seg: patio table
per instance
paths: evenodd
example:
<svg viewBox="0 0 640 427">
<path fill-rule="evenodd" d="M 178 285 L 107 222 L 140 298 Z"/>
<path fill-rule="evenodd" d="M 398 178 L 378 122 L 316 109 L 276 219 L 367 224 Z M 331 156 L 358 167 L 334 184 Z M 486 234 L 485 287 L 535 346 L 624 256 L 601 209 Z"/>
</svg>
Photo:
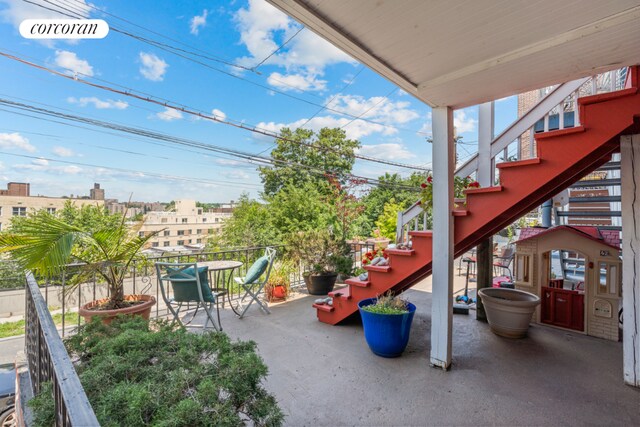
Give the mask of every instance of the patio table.
<svg viewBox="0 0 640 427">
<path fill-rule="evenodd" d="M 209 277 L 209 282 L 212 287 L 212 291 L 222 295 L 223 309 L 224 307 L 224 295 L 226 295 L 232 310 L 238 315 L 240 314 L 236 310 L 231 302 L 230 295 L 230 287 L 232 274 L 235 269 L 240 267 L 244 264 L 240 261 L 226 260 L 221 260 L 217 261 L 197 262 L 198 266 L 204 266 L 208 267 Z M 226 283 L 222 283 L 222 286 L 219 286 L 220 282 L 220 277 L 224 271 L 229 271 L 227 278 Z"/>
</svg>

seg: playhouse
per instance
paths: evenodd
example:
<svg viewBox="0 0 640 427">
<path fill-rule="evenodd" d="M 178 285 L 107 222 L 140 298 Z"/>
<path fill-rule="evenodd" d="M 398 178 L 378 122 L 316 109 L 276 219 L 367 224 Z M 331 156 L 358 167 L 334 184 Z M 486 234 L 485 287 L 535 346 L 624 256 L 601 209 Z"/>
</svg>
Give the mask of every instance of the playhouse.
<svg viewBox="0 0 640 427">
<path fill-rule="evenodd" d="M 514 264 L 515 288 L 539 295 L 542 301 L 532 318 L 535 322 L 576 331 L 593 336 L 618 341 L 620 336 L 619 327 L 619 312 L 621 305 L 621 257 L 619 232 L 588 226 L 569 226 L 563 225 L 550 228 L 527 228 L 522 230 L 516 245 Z"/>
</svg>

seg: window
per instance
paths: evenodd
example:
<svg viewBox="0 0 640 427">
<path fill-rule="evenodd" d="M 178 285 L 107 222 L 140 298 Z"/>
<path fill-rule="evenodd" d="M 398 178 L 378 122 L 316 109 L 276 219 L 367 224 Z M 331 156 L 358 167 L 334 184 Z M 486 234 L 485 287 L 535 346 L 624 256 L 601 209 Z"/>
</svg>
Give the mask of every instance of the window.
<svg viewBox="0 0 640 427">
<path fill-rule="evenodd" d="M 167 223 L 168 221 L 168 219 L 166 218 L 161 218 L 161 223 Z"/>
<path fill-rule="evenodd" d="M 531 275 L 532 275 L 531 255 L 517 254 L 516 253 L 515 271 L 515 277 L 518 284 L 530 286 L 532 285 Z"/>
<path fill-rule="evenodd" d="M 26 207 L 13 207 L 12 212 L 13 216 L 26 216 Z"/>
<path fill-rule="evenodd" d="M 201 229 L 197 229 L 196 232 L 196 234 L 201 234 L 202 232 L 202 230 Z"/>
<path fill-rule="evenodd" d="M 598 294 L 604 296 L 615 297 L 619 295 L 619 284 L 620 278 L 619 273 L 620 265 L 617 263 L 604 262 L 598 262 L 599 269 Z"/>
<path fill-rule="evenodd" d="M 197 239 L 196 242 L 199 243 L 197 244 L 202 243 L 202 239 Z"/>
<path fill-rule="evenodd" d="M 170 242 L 168 241 L 164 241 L 163 244 L 164 247 L 166 247 L 170 246 Z"/>
<path fill-rule="evenodd" d="M 185 230 L 178 230 L 177 233 L 178 236 L 184 236 L 185 234 Z"/>
<path fill-rule="evenodd" d="M 186 218 L 182 218 L 182 223 L 187 223 L 188 221 L 188 219 Z"/>
<path fill-rule="evenodd" d="M 144 231 L 140 231 L 139 233 L 138 231 L 138 236 L 140 237 L 144 237 L 145 235 Z"/>
<path fill-rule="evenodd" d="M 219 218 L 217 216 L 215 219 L 216 224 L 217 223 L 219 222 Z"/>
<path fill-rule="evenodd" d="M 205 217 L 203 218 L 202 219 L 203 224 L 205 222 L 207 222 L 207 218 Z"/>
<path fill-rule="evenodd" d="M 157 247 L 159 246 L 159 242 L 152 242 L 152 247 Z"/>
<path fill-rule="evenodd" d="M 190 229 L 188 230 L 187 231 L 187 235 L 191 235 L 192 234 L 192 230 Z"/>
<path fill-rule="evenodd" d="M 0 231 L 2 231 L 2 223 L 0 223 Z"/>
<path fill-rule="evenodd" d="M 183 240 L 178 240 L 177 243 L 177 245 L 184 245 L 185 241 Z"/>
<path fill-rule="evenodd" d="M 54 207 L 50 207 L 46 209 L 49 214 L 54 214 L 56 212 L 56 208 Z"/>
<path fill-rule="evenodd" d="M 164 234 L 165 238 L 166 236 L 170 236 L 170 230 L 164 230 L 163 236 Z"/>
<path fill-rule="evenodd" d="M 188 242 L 190 245 L 192 243 L 192 239 L 189 239 Z"/>
</svg>

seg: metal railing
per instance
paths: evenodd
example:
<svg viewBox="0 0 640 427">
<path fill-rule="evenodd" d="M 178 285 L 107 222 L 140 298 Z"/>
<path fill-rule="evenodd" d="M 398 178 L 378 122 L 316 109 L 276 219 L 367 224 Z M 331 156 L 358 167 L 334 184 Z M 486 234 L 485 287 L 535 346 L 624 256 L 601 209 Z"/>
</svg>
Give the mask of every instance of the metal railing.
<svg viewBox="0 0 640 427">
<path fill-rule="evenodd" d="M 145 294 L 154 296 L 157 302 L 152 311 L 152 317 L 161 318 L 169 314 L 163 301 L 154 266 L 155 262 L 197 262 L 234 260 L 242 262 L 242 266 L 232 271 L 223 271 L 211 278 L 217 280 L 216 287 L 221 287 L 229 283 L 228 301 L 234 305 L 244 294 L 241 287 L 236 285 L 230 276 L 237 277 L 244 277 L 248 269 L 255 261 L 264 254 L 264 246 L 187 254 L 164 255 L 133 262 L 131 269 L 124 282 L 125 294 Z M 74 315 L 82 305 L 95 300 L 108 297 L 108 287 L 95 275 L 92 280 L 73 287 L 69 286 L 77 272 L 82 268 L 82 264 L 69 264 L 61 276 L 55 279 L 43 280 L 40 286 L 46 308 L 61 314 L 59 329 L 63 337 L 72 332 L 83 322 L 80 316 Z M 364 253 L 374 248 L 374 243 L 366 242 L 350 242 L 353 267 L 359 267 Z M 296 289 L 304 286 L 303 273 L 311 268 L 299 264 L 290 276 L 291 288 Z M 286 246 L 274 245 L 277 251 L 276 262 L 286 258 Z M 34 278 L 34 286 L 38 285 Z"/>
<path fill-rule="evenodd" d="M 43 389 L 43 384 L 51 381 L 55 406 L 55 426 L 98 426 L 99 424 L 53 321 L 47 305 L 33 276 L 29 271 L 26 275 L 26 292 L 25 347 L 31 382 L 34 394 L 39 394 Z"/>
<path fill-rule="evenodd" d="M 477 175 L 477 170 L 482 167 L 490 168 L 493 183 L 499 180 L 499 171 L 495 163 L 521 160 L 537 157 L 537 147 L 535 143 L 535 133 L 563 129 L 580 125 L 580 115 L 578 98 L 620 90 L 626 87 L 629 74 L 628 68 L 624 67 L 593 76 L 542 89 L 542 99 L 526 113 L 511 124 L 499 135 L 492 140 L 490 148 L 491 165 L 480 165 L 478 153 L 471 156 L 466 162 L 456 169 L 455 176 L 464 177 Z M 406 241 L 408 231 L 426 229 L 428 221 L 427 217 L 420 205 L 416 202 L 406 210 L 398 214 L 397 231 L 397 241 Z"/>
</svg>

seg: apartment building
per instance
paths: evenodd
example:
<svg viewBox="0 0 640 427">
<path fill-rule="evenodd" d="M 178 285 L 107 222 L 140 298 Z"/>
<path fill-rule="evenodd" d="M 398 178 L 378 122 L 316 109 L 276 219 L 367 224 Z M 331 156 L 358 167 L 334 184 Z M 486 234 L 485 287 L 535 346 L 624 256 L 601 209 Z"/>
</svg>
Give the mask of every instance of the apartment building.
<svg viewBox="0 0 640 427">
<path fill-rule="evenodd" d="M 29 183 L 25 183 L 9 182 L 6 189 L 0 189 L 0 231 L 5 229 L 9 226 L 11 218 L 15 216 L 26 216 L 28 212 L 42 209 L 46 209 L 52 213 L 59 209 L 62 209 L 67 201 L 70 201 L 77 206 L 90 205 L 104 206 L 104 200 L 96 198 L 86 197 L 63 197 L 33 196 L 30 194 L 31 190 Z M 104 198 L 104 190 L 96 192 L 93 190 L 100 189 L 99 184 L 94 184 L 94 187 L 90 192 L 92 196 Z"/>
<path fill-rule="evenodd" d="M 208 237 L 219 232 L 225 220 L 231 216 L 232 208 L 224 208 L 212 209 L 205 212 L 203 208 L 196 206 L 195 200 L 176 200 L 174 210 L 169 212 L 159 211 L 148 212 L 144 216 L 144 222 L 139 232 L 141 236 L 159 230 L 159 234 L 150 240 L 150 248 L 171 248 L 187 246 L 196 247 L 203 247 Z"/>
</svg>

